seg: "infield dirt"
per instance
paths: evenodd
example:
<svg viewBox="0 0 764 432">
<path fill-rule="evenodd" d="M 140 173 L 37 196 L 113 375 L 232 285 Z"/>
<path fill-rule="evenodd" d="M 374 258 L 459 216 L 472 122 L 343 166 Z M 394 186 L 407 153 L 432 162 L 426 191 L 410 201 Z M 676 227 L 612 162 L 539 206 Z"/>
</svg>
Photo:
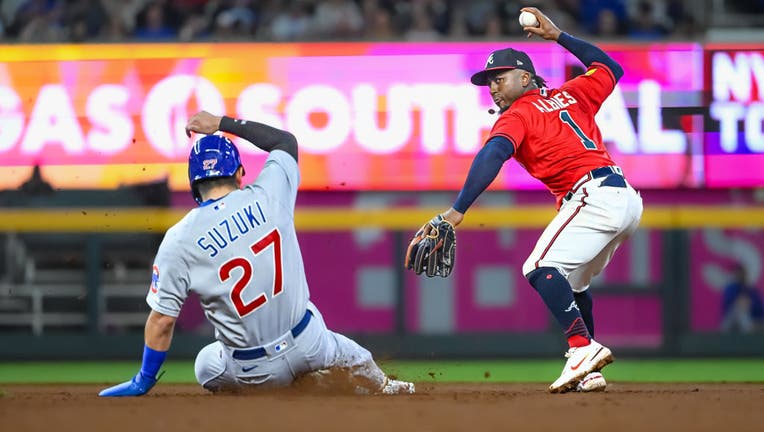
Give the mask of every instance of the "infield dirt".
<svg viewBox="0 0 764 432">
<path fill-rule="evenodd" d="M 587 431 L 760 431 L 764 426 L 764 384 L 626 384 L 612 383 L 605 393 L 548 395 L 543 384 L 438 384 L 418 383 L 418 394 L 409 396 L 344 396 L 285 390 L 242 395 L 211 395 L 194 385 L 164 385 L 160 383 L 149 395 L 138 398 L 99 398 L 96 393 L 105 386 L 83 385 L 0 385 L 0 430 L 9 432 L 34 431 L 127 431 L 131 432 L 160 431 L 359 431 Z"/>
</svg>

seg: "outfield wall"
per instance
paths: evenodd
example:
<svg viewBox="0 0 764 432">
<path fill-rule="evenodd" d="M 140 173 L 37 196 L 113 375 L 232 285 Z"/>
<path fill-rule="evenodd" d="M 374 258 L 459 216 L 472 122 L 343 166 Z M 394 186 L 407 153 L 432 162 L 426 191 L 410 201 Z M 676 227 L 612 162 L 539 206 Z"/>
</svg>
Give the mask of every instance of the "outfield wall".
<svg viewBox="0 0 764 432">
<path fill-rule="evenodd" d="M 399 357 L 478 357 L 556 355 L 563 343 L 558 327 L 519 270 L 546 222 L 555 215 L 547 194 L 494 192 L 486 195 L 459 230 L 457 267 L 449 279 L 417 277 L 401 267 L 405 246 L 416 227 L 440 209 L 434 203 L 449 203 L 450 194 L 304 194 L 299 200 L 296 221 L 312 297 L 333 329 L 356 337 L 381 354 Z M 0 318 L 0 358 L 128 356 L 140 345 L 142 326 L 149 309 L 144 301 L 150 280 L 150 264 L 162 232 L 183 215 L 186 209 L 89 207 L 49 209 L 26 208 L 3 209 L 0 222 L 6 229 L 6 263 L 24 257 L 14 268 L 5 267 Z M 721 292 L 736 262 L 746 263 L 759 290 L 764 290 L 761 262 L 764 255 L 764 207 L 756 203 L 756 194 L 708 193 L 705 200 L 695 194 L 645 191 L 646 208 L 641 229 L 622 247 L 593 287 L 598 339 L 626 353 L 641 355 L 764 355 L 762 335 L 721 334 Z M 212 332 L 196 300 L 192 295 L 178 320 L 176 355 L 189 356 L 211 339 Z M 29 271 L 29 260 L 37 260 L 37 268 Z"/>
</svg>

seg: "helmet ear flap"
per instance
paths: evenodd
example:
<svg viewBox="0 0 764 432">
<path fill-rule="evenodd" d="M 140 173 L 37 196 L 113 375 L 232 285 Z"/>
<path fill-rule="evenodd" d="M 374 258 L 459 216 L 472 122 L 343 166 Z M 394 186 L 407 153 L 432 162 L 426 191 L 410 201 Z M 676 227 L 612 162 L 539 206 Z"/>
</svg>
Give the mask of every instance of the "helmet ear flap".
<svg viewBox="0 0 764 432">
<path fill-rule="evenodd" d="M 191 184 L 191 192 L 194 199 L 198 204 L 202 204 L 202 198 L 200 193 L 195 183 L 197 182 L 195 182 Z"/>
</svg>

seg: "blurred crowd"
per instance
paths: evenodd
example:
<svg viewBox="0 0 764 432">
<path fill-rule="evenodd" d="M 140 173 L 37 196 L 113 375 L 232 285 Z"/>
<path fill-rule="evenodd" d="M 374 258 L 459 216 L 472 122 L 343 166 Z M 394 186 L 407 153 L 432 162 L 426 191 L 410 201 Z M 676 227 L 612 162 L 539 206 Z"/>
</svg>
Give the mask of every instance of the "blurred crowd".
<svg viewBox="0 0 764 432">
<path fill-rule="evenodd" d="M 692 38 L 702 31 L 696 11 L 698 3 L 690 0 L 551 0 L 527 1 L 497 0 L 103 0 L 1 0 L 0 5 L 0 38 L 7 42 L 160 41 L 204 41 L 227 40 L 285 41 L 338 40 L 451 40 L 496 39 L 523 35 L 517 19 L 521 6 L 537 6 L 562 29 L 581 36 L 645 39 Z"/>
</svg>

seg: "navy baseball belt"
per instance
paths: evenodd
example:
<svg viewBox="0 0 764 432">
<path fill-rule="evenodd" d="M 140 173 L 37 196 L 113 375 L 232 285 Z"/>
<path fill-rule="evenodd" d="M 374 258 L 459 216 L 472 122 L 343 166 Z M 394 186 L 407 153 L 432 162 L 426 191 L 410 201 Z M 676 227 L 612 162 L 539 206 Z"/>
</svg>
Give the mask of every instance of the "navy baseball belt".
<svg viewBox="0 0 764 432">
<path fill-rule="evenodd" d="M 570 200 L 581 185 L 590 180 L 609 176 L 612 174 L 616 174 L 620 177 L 607 184 L 603 183 L 602 186 L 622 187 L 626 187 L 626 185 L 621 168 L 617 166 L 605 166 L 592 170 L 576 182 L 569 192 L 565 195 L 564 199 L 565 201 Z"/>
<path fill-rule="evenodd" d="M 234 350 L 232 355 L 234 359 L 241 360 L 254 360 L 266 356 L 266 349 L 262 347 L 253 348 L 242 350 Z M 307 310 L 301 320 L 291 329 L 291 333 L 294 338 L 298 337 L 305 329 L 309 323 L 311 318 L 313 315 L 311 311 Z"/>
</svg>

